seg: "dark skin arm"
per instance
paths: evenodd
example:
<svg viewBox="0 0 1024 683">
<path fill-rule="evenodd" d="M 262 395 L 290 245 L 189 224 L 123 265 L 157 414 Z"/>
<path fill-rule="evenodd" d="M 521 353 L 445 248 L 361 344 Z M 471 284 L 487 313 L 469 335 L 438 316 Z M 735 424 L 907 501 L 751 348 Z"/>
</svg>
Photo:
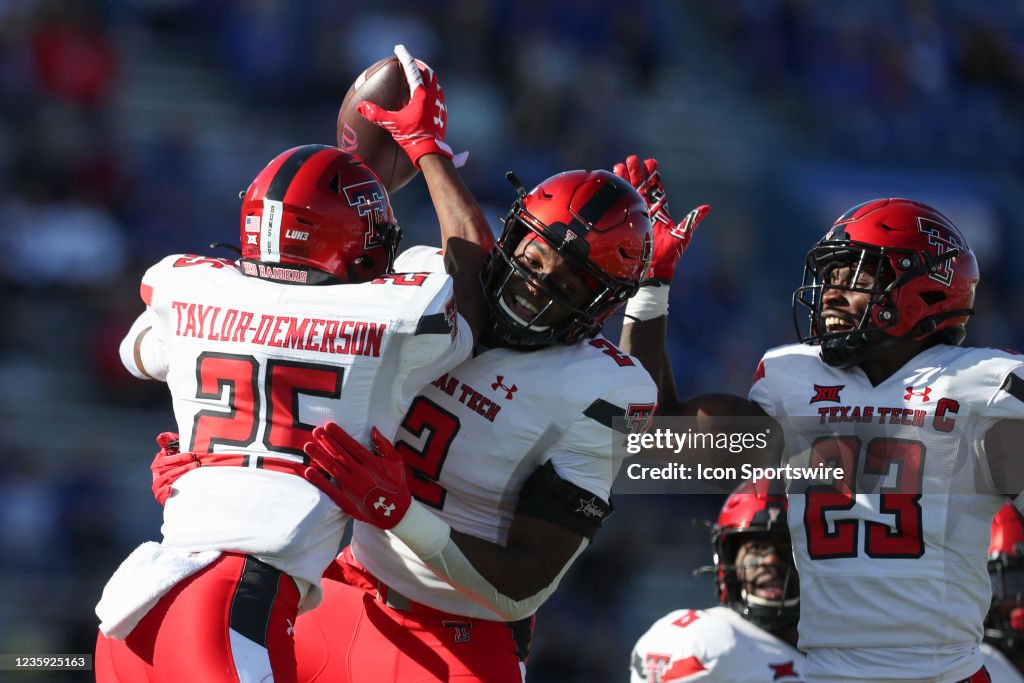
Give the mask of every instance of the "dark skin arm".
<svg viewBox="0 0 1024 683">
<path fill-rule="evenodd" d="M 547 521 L 532 516 L 518 515 L 513 519 L 505 547 L 453 530 L 450 536 L 478 572 L 500 592 L 513 600 L 520 600 L 534 595 L 552 583 L 579 547 L 583 536 Z"/>
<path fill-rule="evenodd" d="M 667 316 L 661 316 L 645 321 L 626 321 L 622 329 L 619 345 L 623 351 L 637 358 L 650 374 L 658 389 L 658 415 L 665 416 L 682 415 L 682 405 L 678 396 L 673 372 L 666 348 Z"/>
<path fill-rule="evenodd" d="M 493 234 L 482 211 L 449 159 L 439 154 L 427 154 L 420 159 L 420 165 L 440 223 L 446 271 L 452 276 L 458 311 L 470 326 L 475 340 L 479 340 L 489 313 L 478 278 L 485 257 L 494 243 Z"/>
</svg>

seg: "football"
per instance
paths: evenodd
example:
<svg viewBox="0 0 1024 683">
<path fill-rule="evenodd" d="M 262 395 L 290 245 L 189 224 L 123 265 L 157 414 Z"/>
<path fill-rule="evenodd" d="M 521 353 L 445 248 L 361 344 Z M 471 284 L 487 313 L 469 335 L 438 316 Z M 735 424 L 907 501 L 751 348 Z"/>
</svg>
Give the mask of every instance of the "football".
<svg viewBox="0 0 1024 683">
<path fill-rule="evenodd" d="M 357 155 L 376 173 L 389 193 L 393 193 L 409 182 L 418 172 L 402 149 L 385 130 L 365 119 L 356 109 L 359 102 L 366 100 L 372 102 L 385 109 L 394 111 L 406 105 L 410 96 L 407 80 L 401 64 L 397 57 L 391 56 L 375 63 L 366 69 L 355 79 L 342 102 L 337 121 L 337 144 L 339 148 Z"/>
</svg>

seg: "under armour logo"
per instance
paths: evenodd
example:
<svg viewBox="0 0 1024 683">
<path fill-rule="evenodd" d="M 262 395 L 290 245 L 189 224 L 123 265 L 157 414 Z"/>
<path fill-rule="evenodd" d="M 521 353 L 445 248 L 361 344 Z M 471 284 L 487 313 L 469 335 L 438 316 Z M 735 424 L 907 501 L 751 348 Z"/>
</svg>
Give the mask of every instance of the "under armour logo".
<svg viewBox="0 0 1024 683">
<path fill-rule="evenodd" d="M 914 386 L 907 386 L 904 398 L 905 401 L 911 401 L 914 396 L 921 397 L 922 402 L 929 402 L 929 396 L 932 388 L 927 386 L 921 391 L 915 391 Z"/>
<path fill-rule="evenodd" d="M 443 620 L 442 625 L 446 628 L 452 629 L 454 633 L 454 642 L 466 642 L 470 641 L 470 635 L 469 631 L 472 627 L 472 622 L 466 621 Z"/>
<path fill-rule="evenodd" d="M 436 98 L 435 103 L 438 109 L 438 113 L 433 118 L 434 123 L 443 130 L 445 123 L 444 115 L 446 112 L 446 105 L 440 98 Z"/>
<path fill-rule="evenodd" d="M 391 513 L 396 509 L 396 505 L 387 503 L 385 496 L 380 496 L 377 501 L 373 504 L 373 507 L 378 510 L 384 510 L 383 516 L 390 517 Z"/>
<path fill-rule="evenodd" d="M 294 634 L 293 622 L 289 619 L 286 619 L 287 626 L 286 630 L 286 634 L 289 636 L 293 636 Z"/>
<path fill-rule="evenodd" d="M 517 385 L 514 384 L 510 387 L 503 384 L 504 376 L 498 375 L 495 382 L 492 383 L 492 390 L 503 389 L 506 393 L 506 399 L 510 400 L 514 398 L 513 395 L 518 389 Z"/>
</svg>

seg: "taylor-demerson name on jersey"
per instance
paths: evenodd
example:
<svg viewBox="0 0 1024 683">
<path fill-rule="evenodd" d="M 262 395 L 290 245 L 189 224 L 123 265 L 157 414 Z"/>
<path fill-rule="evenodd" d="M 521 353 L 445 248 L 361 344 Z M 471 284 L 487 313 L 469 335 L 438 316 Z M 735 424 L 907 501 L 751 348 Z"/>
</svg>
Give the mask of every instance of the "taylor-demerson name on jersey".
<svg viewBox="0 0 1024 683">
<path fill-rule="evenodd" d="M 550 461 L 560 476 L 589 492 L 579 503 L 582 513 L 587 514 L 587 501 L 608 500 L 611 484 L 622 460 L 613 455 L 612 418 L 627 416 L 631 406 L 653 410 L 657 395 L 654 383 L 639 362 L 615 348 L 607 339 L 600 337 L 570 346 L 557 345 L 525 353 L 500 347 L 482 352 L 449 371 L 438 371 L 412 403 L 396 436 L 396 445 L 419 475 L 409 480 L 413 494 L 457 530 L 497 543 L 505 543 L 523 482 L 540 466 Z M 445 611 L 476 618 L 495 619 L 501 618 L 442 581 L 400 541 L 372 526 L 355 522 L 352 549 L 358 560 L 381 581 L 411 599 Z M 411 266 L 406 256 L 397 262 L 398 267 L 437 268 L 440 262 L 436 251 L 413 254 L 423 257 Z"/>
<path fill-rule="evenodd" d="M 165 348 L 166 367 L 151 370 L 168 382 L 183 449 L 209 453 L 236 453 L 246 457 L 247 467 L 202 467 L 183 476 L 165 507 L 163 544 L 192 550 L 227 549 L 248 552 L 313 585 L 336 552 L 345 520 L 332 502 L 301 477 L 260 469 L 266 459 L 306 462 L 302 449 L 313 428 L 332 419 L 365 443 L 373 425 L 391 437 L 416 392 L 442 369 L 452 368 L 471 354 L 472 340 L 465 322 L 455 312 L 451 279 L 442 274 L 414 273 L 388 275 L 360 285 L 284 286 L 243 275 L 233 261 L 177 254 L 161 261 L 147 272 L 140 291 L 157 322 L 152 332 Z"/>
<path fill-rule="evenodd" d="M 767 631 L 749 622 L 730 608 L 718 606 L 703 610 L 676 610 L 659 619 L 635 644 L 631 658 L 631 683 L 668 683 L 674 681 L 705 681 L 709 683 L 803 683 L 804 654 Z"/>
<path fill-rule="evenodd" d="M 820 438 L 808 441 L 811 464 L 842 465 L 845 478 L 827 489 L 794 496 L 792 483 L 788 517 L 801 584 L 800 648 L 808 653 L 808 675 L 829 681 L 829 675 L 880 680 L 962 680 L 982 666 L 977 648 L 991 595 L 986 559 L 991 520 L 1005 498 L 997 493 L 985 458 L 984 435 L 997 420 L 1024 418 L 1020 377 L 1024 356 L 996 350 L 937 345 L 924 351 L 876 387 L 859 368 L 835 369 L 820 361 L 817 347 L 793 345 L 770 350 L 760 364 L 749 398 L 778 418 L 802 418 L 800 425 L 820 424 Z"/>
</svg>

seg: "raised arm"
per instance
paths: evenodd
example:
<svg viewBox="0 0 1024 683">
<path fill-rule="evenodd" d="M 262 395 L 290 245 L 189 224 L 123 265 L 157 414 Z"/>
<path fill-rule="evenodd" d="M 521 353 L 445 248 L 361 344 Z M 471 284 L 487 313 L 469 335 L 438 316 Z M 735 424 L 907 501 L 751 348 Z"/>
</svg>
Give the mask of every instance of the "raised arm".
<svg viewBox="0 0 1024 683">
<path fill-rule="evenodd" d="M 642 161 L 636 156 L 629 156 L 624 163 L 616 164 L 613 170 L 617 175 L 629 181 L 644 198 L 647 203 L 654 229 L 654 251 L 650 269 L 637 294 L 628 301 L 625 312 L 626 320 L 623 326 L 619 344 L 622 350 L 636 357 L 648 371 L 659 387 L 659 415 L 679 415 L 682 407 L 677 392 L 673 373 L 666 345 L 669 286 L 679 260 L 688 247 L 698 226 L 710 210 L 710 205 L 701 205 L 693 209 L 677 224 L 671 218 L 664 188 L 656 160 L 649 159 Z"/>
<path fill-rule="evenodd" d="M 368 101 L 361 102 L 357 108 L 361 115 L 388 131 L 424 175 L 439 220 L 447 273 L 453 277 L 458 311 L 469 324 L 475 339 L 479 338 L 488 313 L 478 278 L 484 259 L 494 243 L 493 234 L 480 207 L 462 180 L 455 166 L 451 148 L 445 141 L 448 114 L 443 92 L 435 72 L 423 62 L 413 58 L 403 46 L 399 45 L 394 50 L 404 68 L 411 95 L 409 103 L 398 111 L 387 111 Z"/>
</svg>

